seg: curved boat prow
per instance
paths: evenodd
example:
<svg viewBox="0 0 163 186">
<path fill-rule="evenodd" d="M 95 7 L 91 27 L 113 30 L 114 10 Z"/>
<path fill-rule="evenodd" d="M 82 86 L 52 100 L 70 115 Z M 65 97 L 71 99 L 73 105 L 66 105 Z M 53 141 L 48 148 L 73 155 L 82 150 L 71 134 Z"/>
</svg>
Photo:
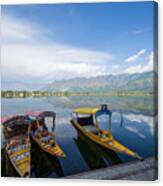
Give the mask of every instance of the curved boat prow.
<svg viewBox="0 0 163 186">
<path fill-rule="evenodd" d="M 52 111 L 42 111 L 40 112 L 29 112 L 25 113 L 25 115 L 30 121 L 31 130 L 30 135 L 32 140 L 44 151 L 54 156 L 63 157 L 63 158 L 67 156 L 65 154 L 60 147 L 56 142 L 55 135 L 55 123 L 56 113 Z M 50 128 L 50 124 L 52 125 L 51 128 L 52 130 L 49 129 L 46 124 L 46 120 L 47 118 L 51 118 L 51 122 L 48 123 L 48 124 Z"/>
<path fill-rule="evenodd" d="M 137 154 L 136 152 L 134 157 L 139 160 L 142 161 L 144 161 L 144 158 L 138 155 L 138 152 Z"/>
<path fill-rule="evenodd" d="M 134 158 L 138 159 L 139 160 L 143 160 L 143 158 L 142 157 L 138 155 L 139 154 L 131 150 L 127 147 L 123 145 L 117 141 L 113 138 L 112 141 L 112 143 L 109 143 L 110 147 L 110 149 L 111 149 L 116 152 L 123 153 Z"/>
<path fill-rule="evenodd" d="M 79 131 L 85 135 L 85 137 L 89 138 L 90 140 L 99 145 L 103 148 L 110 150 L 112 150 L 115 152 L 125 154 L 139 160 L 143 160 L 143 158 L 141 157 L 135 152 L 123 145 L 115 139 L 111 132 L 112 124 L 112 111 L 108 109 L 106 104 L 102 104 L 100 109 L 99 107 L 96 108 L 79 108 L 75 109 L 73 113 L 73 117 L 71 121 L 74 127 Z M 108 125 L 108 130 L 104 130 L 100 128 L 99 120 L 98 119 L 101 115 L 105 115 L 109 118 L 108 121 L 109 127 Z"/>
<path fill-rule="evenodd" d="M 124 153 L 134 158 L 142 161 L 143 159 L 144 161 L 143 157 L 139 156 L 139 154 L 138 153 L 131 150 L 126 147 L 125 146 L 126 150 L 125 149 L 126 152 Z"/>
</svg>

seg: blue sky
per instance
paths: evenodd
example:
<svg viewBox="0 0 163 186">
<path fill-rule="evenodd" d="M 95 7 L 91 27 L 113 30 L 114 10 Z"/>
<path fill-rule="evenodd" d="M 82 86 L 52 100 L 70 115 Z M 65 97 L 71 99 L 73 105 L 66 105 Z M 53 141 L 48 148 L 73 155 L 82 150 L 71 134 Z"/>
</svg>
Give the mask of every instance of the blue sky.
<svg viewBox="0 0 163 186">
<path fill-rule="evenodd" d="M 134 2 L 130 3 L 117 3 L 73 4 L 27 5 L 11 5 L 2 6 L 2 88 L 22 88 L 22 84 L 29 87 L 38 87 L 56 80 L 67 79 L 79 77 L 88 77 L 109 74 L 130 73 L 150 71 L 153 67 L 152 63 L 153 59 L 153 10 L 154 6 L 153 2 Z"/>
</svg>

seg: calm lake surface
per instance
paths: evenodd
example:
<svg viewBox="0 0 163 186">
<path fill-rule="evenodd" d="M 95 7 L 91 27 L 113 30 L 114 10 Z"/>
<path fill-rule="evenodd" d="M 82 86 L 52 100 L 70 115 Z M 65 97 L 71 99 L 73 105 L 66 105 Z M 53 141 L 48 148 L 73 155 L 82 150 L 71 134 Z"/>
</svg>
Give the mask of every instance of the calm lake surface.
<svg viewBox="0 0 163 186">
<path fill-rule="evenodd" d="M 14 114 L 18 114 L 30 111 L 41 111 L 50 110 L 56 112 L 57 115 L 56 120 L 56 130 L 57 142 L 66 154 L 66 158 L 58 158 L 52 157 L 39 149 L 36 145 L 32 144 L 32 177 L 61 177 L 103 167 L 134 160 L 134 159 L 126 155 L 105 151 L 81 136 L 78 136 L 77 132 L 70 123 L 71 113 L 75 107 L 89 107 L 98 106 L 105 103 L 113 111 L 112 122 L 112 133 L 115 138 L 124 145 L 136 152 L 141 156 L 145 158 L 148 157 L 155 156 L 156 150 L 155 145 L 157 141 L 157 137 L 155 134 L 156 127 L 154 125 L 154 120 L 158 121 L 154 111 L 153 96 L 143 97 L 81 97 L 59 97 L 37 98 L 2 99 L 2 117 Z M 2 133 L 2 176 L 17 176 L 16 173 L 5 154 L 3 147 L 4 147 L 5 141 Z M 101 127 L 106 128 L 108 127 L 105 121 Z"/>
</svg>

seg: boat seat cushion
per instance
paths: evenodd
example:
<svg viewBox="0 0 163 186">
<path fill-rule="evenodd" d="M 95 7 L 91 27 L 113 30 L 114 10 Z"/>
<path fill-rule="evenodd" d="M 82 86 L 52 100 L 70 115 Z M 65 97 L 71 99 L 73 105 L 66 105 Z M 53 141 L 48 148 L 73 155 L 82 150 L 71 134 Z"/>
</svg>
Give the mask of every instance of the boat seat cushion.
<svg viewBox="0 0 163 186">
<path fill-rule="evenodd" d="M 86 125 L 88 126 L 83 126 L 84 129 L 88 132 L 95 133 L 93 134 L 98 134 L 98 131 L 96 127 L 92 125 Z"/>
</svg>

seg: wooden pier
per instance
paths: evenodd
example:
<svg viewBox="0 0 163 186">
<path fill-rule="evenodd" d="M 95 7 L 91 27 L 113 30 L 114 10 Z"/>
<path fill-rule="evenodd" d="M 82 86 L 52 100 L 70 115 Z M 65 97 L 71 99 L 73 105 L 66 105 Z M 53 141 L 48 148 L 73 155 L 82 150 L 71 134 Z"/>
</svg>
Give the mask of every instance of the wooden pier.
<svg viewBox="0 0 163 186">
<path fill-rule="evenodd" d="M 130 180 L 149 181 L 153 181 L 157 179 L 158 177 L 158 171 L 157 160 L 153 158 L 148 158 L 143 161 L 134 161 L 116 165 L 109 167 L 96 170 L 93 170 L 85 172 L 70 176 L 65 177 L 65 178 L 72 179 L 90 179 L 109 180 Z"/>
</svg>

